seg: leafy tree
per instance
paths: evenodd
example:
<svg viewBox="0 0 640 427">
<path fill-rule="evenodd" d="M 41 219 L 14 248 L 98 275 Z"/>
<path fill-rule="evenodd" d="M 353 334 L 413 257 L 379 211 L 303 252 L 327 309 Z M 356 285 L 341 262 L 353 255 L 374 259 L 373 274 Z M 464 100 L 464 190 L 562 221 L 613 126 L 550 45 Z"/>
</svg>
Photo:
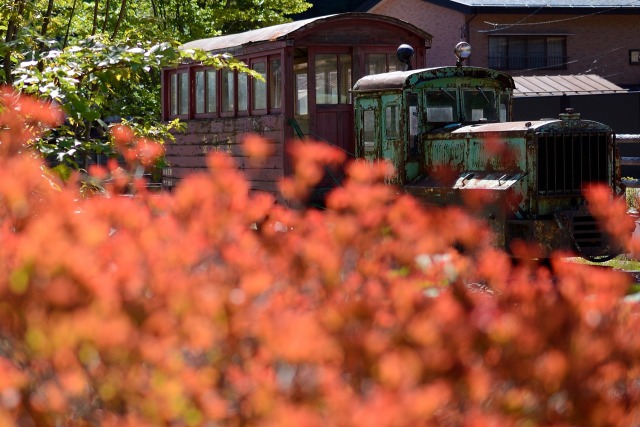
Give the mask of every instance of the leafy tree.
<svg viewBox="0 0 640 427">
<path fill-rule="evenodd" d="M 52 50 L 39 61 L 24 62 L 13 72 L 16 77 L 14 85 L 23 92 L 45 97 L 61 105 L 66 114 L 65 124 L 46 137 L 35 142 L 37 148 L 46 155 L 55 157 L 54 162 L 85 168 L 87 164 L 77 164 L 78 159 L 84 160 L 89 153 L 112 154 L 112 146 L 106 137 L 108 125 L 105 121 L 110 117 L 116 118 L 118 122 L 123 118 L 138 124 L 135 128 L 146 135 L 161 140 L 172 137 L 170 131 L 179 127 L 178 120 L 163 125 L 157 124 L 155 95 L 142 90 L 149 83 L 148 73 L 187 59 L 216 67 L 226 67 L 248 72 L 244 64 L 225 55 L 209 55 L 202 51 L 179 49 L 176 43 L 142 44 L 111 43 L 105 36 L 94 36 L 62 50 Z"/>
<path fill-rule="evenodd" d="M 212 56 L 199 52 L 181 50 L 178 45 L 182 41 L 211 36 L 234 30 L 240 31 L 287 21 L 286 16 L 306 9 L 310 5 L 301 0 L 208 1 L 204 0 L 144 0 L 133 3 L 129 0 L 0 0 L 0 35 L 5 41 L 0 47 L 1 69 L 0 80 L 14 85 L 18 90 L 40 96 L 61 105 L 68 117 L 65 124 L 35 143 L 36 147 L 56 163 L 74 167 L 84 167 L 89 153 L 112 154 L 113 144 L 104 138 L 110 120 L 127 119 L 138 131 L 160 139 L 171 138 L 171 130 L 181 127 L 178 121 L 160 125 L 160 69 L 188 59 L 217 67 L 230 67 L 247 72 L 251 72 L 232 58 L 222 55 Z"/>
</svg>

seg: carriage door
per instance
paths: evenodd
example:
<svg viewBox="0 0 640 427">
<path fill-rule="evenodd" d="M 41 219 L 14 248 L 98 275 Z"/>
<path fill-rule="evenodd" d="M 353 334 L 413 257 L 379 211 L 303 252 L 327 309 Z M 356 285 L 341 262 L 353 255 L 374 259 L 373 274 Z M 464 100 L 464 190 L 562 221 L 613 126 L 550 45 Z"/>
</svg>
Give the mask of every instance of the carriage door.
<svg viewBox="0 0 640 427">
<path fill-rule="evenodd" d="M 323 140 L 344 150 L 353 158 L 355 154 L 353 111 L 350 91 L 352 83 L 352 57 L 350 49 L 320 48 L 313 49 L 309 48 L 310 64 L 310 82 L 313 86 L 309 92 L 310 104 L 310 131 L 313 137 Z"/>
</svg>

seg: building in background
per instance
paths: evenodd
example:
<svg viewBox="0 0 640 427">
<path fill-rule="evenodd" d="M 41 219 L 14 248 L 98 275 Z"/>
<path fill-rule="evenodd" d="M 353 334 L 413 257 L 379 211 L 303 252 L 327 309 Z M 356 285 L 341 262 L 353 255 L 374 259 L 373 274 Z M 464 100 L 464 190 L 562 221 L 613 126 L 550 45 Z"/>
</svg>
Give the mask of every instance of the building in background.
<svg viewBox="0 0 640 427">
<path fill-rule="evenodd" d="M 455 60 L 452 49 L 461 40 L 469 42 L 474 50 L 469 64 L 506 71 L 515 76 L 595 74 L 625 88 L 640 89 L 640 34 L 638 28 L 640 13 L 640 2 L 625 0 L 503 0 L 499 1 L 477 0 L 370 0 L 360 5 L 359 10 L 395 17 L 413 24 L 434 35 L 427 66 L 452 65 Z"/>
</svg>

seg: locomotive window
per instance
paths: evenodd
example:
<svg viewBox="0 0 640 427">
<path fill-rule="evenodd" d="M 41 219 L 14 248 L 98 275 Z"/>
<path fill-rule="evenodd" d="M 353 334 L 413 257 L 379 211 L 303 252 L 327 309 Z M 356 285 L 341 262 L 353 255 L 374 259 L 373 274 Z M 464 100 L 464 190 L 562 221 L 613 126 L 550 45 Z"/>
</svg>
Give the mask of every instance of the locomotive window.
<svg viewBox="0 0 640 427">
<path fill-rule="evenodd" d="M 427 121 L 433 123 L 450 123 L 458 120 L 457 95 L 456 91 L 442 89 L 435 91 L 427 91 L 426 96 L 426 102 L 427 106 L 426 110 L 427 116 Z"/>
<path fill-rule="evenodd" d="M 398 109 L 396 105 L 388 105 L 385 110 L 385 134 L 386 138 L 390 139 L 394 139 L 398 137 L 399 120 Z"/>
<path fill-rule="evenodd" d="M 362 118 L 363 122 L 363 136 L 364 156 L 370 158 L 375 157 L 376 152 L 375 135 L 376 131 L 375 116 L 375 110 L 364 110 Z"/>
<path fill-rule="evenodd" d="M 413 93 L 409 93 L 407 97 L 407 111 L 409 127 L 409 138 L 408 155 L 414 155 L 417 150 L 418 122 L 418 96 Z"/>
<path fill-rule="evenodd" d="M 465 112 L 464 116 L 466 121 L 471 121 L 475 122 L 480 121 L 497 121 L 497 117 L 495 92 L 491 90 L 478 87 L 477 89 L 463 91 L 464 111 Z"/>
<path fill-rule="evenodd" d="M 502 122 L 506 122 L 509 120 L 508 115 L 508 108 L 509 96 L 505 94 L 501 94 L 499 97 L 499 120 Z"/>
</svg>

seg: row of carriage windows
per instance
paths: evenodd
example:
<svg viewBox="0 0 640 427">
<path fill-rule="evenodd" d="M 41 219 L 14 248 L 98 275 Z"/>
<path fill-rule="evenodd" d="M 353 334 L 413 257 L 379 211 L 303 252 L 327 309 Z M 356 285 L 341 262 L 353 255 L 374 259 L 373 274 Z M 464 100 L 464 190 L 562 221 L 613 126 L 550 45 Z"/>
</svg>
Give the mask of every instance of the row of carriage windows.
<svg viewBox="0 0 640 427">
<path fill-rule="evenodd" d="M 270 110 L 276 110 L 282 108 L 282 84 L 281 61 L 278 57 L 267 62 L 256 62 L 251 65 L 252 70 L 262 76 L 263 80 L 250 78 L 244 73 L 238 73 L 233 70 L 227 69 L 218 70 L 202 68 L 178 70 L 169 74 L 169 115 L 174 116 L 189 116 L 191 107 L 196 115 L 214 115 L 220 112 L 229 114 L 236 113 L 248 113 L 250 106 L 252 111 L 258 111 L 263 112 L 267 110 L 267 101 Z M 190 105 L 191 94 L 190 85 L 191 80 L 194 85 L 193 106 Z"/>
<path fill-rule="evenodd" d="M 169 115 L 177 117 L 231 115 L 262 114 L 272 111 L 280 111 L 283 106 L 283 80 L 282 63 L 280 57 L 251 61 L 251 69 L 262 76 L 263 80 L 252 78 L 246 74 L 227 69 L 218 70 L 199 67 L 180 69 L 169 72 L 169 99 L 168 108 Z M 350 91 L 353 82 L 352 78 L 353 74 L 351 54 L 321 53 L 314 55 L 315 85 L 315 104 L 348 104 L 352 102 Z M 295 104 L 295 114 L 299 116 L 307 115 L 309 98 L 308 87 L 308 60 L 306 55 L 294 60 Z M 375 74 L 402 69 L 394 54 L 386 53 L 374 53 L 365 55 L 365 74 Z"/>
</svg>

